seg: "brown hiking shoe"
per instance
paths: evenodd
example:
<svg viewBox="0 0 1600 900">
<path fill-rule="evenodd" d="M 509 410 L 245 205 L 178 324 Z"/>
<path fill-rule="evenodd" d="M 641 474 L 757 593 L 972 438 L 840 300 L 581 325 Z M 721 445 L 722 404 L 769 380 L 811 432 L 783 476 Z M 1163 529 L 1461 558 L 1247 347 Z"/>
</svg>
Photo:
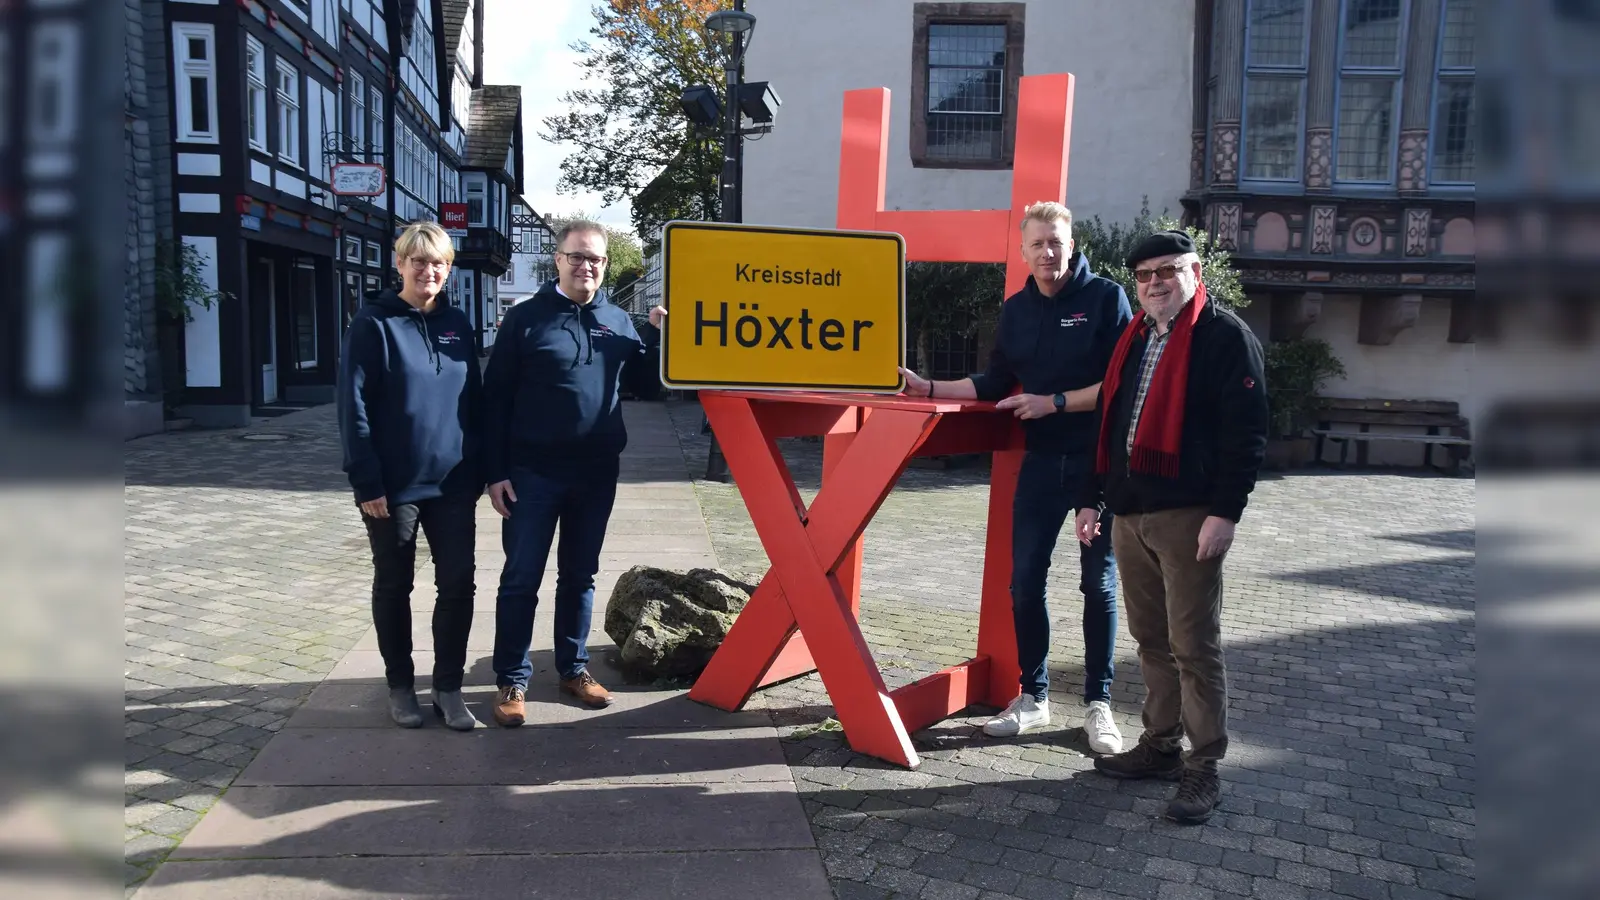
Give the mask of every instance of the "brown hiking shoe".
<svg viewBox="0 0 1600 900">
<path fill-rule="evenodd" d="M 494 720 L 503 727 L 518 727 L 525 723 L 525 690 L 515 685 L 502 687 L 499 691 L 492 712 Z"/>
<path fill-rule="evenodd" d="M 592 708 L 604 708 L 610 705 L 612 698 L 608 691 L 599 684 L 586 670 L 573 679 L 562 679 L 560 686 L 562 691 L 575 697 L 583 704 Z"/>
<path fill-rule="evenodd" d="M 1220 803 L 1221 792 L 1219 775 L 1210 769 L 1184 768 L 1180 784 L 1175 796 L 1166 809 L 1166 816 L 1181 824 L 1199 824 L 1208 820 Z"/>
<path fill-rule="evenodd" d="M 1098 757 L 1094 762 L 1094 768 L 1102 774 L 1121 779 L 1143 779 L 1152 778 L 1171 781 L 1179 780 L 1183 770 L 1180 753 L 1162 753 L 1144 740 L 1140 740 L 1132 749 L 1115 755 Z"/>
</svg>

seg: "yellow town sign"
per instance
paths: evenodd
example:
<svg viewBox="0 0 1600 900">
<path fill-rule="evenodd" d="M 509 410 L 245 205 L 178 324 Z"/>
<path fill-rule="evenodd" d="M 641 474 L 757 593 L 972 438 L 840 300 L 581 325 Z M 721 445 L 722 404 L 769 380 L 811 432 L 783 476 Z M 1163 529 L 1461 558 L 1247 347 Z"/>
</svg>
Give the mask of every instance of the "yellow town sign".
<svg viewBox="0 0 1600 900">
<path fill-rule="evenodd" d="M 662 339 L 661 381 L 675 389 L 779 389 L 893 393 L 903 389 L 898 369 L 905 361 L 904 241 L 898 234 L 676 221 L 666 224 L 663 241 L 663 304 L 669 311 Z"/>
</svg>

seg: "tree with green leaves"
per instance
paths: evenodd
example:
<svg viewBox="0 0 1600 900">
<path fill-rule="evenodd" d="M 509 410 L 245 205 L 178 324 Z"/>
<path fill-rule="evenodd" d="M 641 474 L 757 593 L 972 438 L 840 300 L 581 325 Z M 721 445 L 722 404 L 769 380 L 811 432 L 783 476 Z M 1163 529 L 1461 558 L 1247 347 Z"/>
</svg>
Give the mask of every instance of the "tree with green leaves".
<svg viewBox="0 0 1600 900">
<path fill-rule="evenodd" d="M 1098 215 L 1087 221 L 1075 220 L 1073 224 L 1074 242 L 1087 255 L 1092 272 L 1116 281 L 1123 286 L 1131 302 L 1137 305 L 1136 283 L 1125 264 L 1126 257 L 1141 240 L 1158 231 L 1182 229 L 1194 240 L 1197 252 L 1202 261 L 1202 277 L 1211 300 L 1229 308 L 1240 308 L 1249 304 L 1228 253 L 1218 248 L 1207 231 L 1190 227 L 1184 228 L 1178 220 L 1163 212 L 1159 217 L 1151 215 L 1147 196 L 1139 213 L 1131 225 L 1105 224 Z"/>
<path fill-rule="evenodd" d="M 662 225 L 673 219 L 716 220 L 720 214 L 718 183 L 721 166 L 720 138 L 716 129 L 693 127 L 679 106 L 682 92 L 691 85 L 708 85 L 722 91 L 725 50 L 709 39 L 702 23 L 713 11 L 732 8 L 732 0 L 605 0 L 593 8 L 592 40 L 573 45 L 582 54 L 585 86 L 561 97 L 568 111 L 543 119 L 542 139 L 575 147 L 563 161 L 558 190 L 598 192 L 607 206 L 626 200 L 631 203 L 633 222 L 647 249 L 655 249 Z"/>
</svg>

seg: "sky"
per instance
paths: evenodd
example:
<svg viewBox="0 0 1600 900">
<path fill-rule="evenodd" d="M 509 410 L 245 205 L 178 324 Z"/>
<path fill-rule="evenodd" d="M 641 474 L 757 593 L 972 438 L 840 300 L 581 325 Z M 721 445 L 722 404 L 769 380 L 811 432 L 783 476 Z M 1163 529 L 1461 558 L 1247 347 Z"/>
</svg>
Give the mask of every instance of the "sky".
<svg viewBox="0 0 1600 900">
<path fill-rule="evenodd" d="M 578 55 L 569 48 L 572 42 L 589 39 L 592 0 L 486 0 L 484 30 L 484 83 L 521 85 L 524 127 L 524 196 L 541 215 L 562 215 L 581 210 L 599 219 L 603 224 L 632 232 L 630 213 L 626 200 L 611 208 L 604 207 L 598 193 L 561 194 L 556 191 L 561 160 L 577 147 L 543 141 L 539 136 L 544 118 L 565 110 L 559 98 L 569 90 L 583 86 Z"/>
</svg>

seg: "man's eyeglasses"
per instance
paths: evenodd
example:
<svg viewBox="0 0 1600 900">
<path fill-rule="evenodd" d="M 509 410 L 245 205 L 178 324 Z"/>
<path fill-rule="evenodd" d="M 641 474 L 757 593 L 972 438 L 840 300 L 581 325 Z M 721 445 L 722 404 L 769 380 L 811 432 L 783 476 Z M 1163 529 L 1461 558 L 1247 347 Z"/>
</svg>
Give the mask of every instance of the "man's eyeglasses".
<svg viewBox="0 0 1600 900">
<path fill-rule="evenodd" d="M 1172 279 L 1179 270 L 1179 266 L 1169 264 L 1160 266 L 1154 269 L 1135 269 L 1133 273 L 1135 279 L 1139 284 L 1148 283 L 1153 275 L 1158 277 L 1162 280 Z"/>
<path fill-rule="evenodd" d="M 435 271 L 442 271 L 449 266 L 449 263 L 441 260 L 431 260 L 421 257 L 411 257 L 408 261 L 412 269 L 416 271 L 422 271 L 428 269 L 432 269 Z"/>
<path fill-rule="evenodd" d="M 565 257 L 568 263 L 574 267 L 591 266 L 596 268 L 603 267 L 607 261 L 606 257 L 591 256 L 578 252 L 558 252 L 558 256 Z"/>
</svg>

